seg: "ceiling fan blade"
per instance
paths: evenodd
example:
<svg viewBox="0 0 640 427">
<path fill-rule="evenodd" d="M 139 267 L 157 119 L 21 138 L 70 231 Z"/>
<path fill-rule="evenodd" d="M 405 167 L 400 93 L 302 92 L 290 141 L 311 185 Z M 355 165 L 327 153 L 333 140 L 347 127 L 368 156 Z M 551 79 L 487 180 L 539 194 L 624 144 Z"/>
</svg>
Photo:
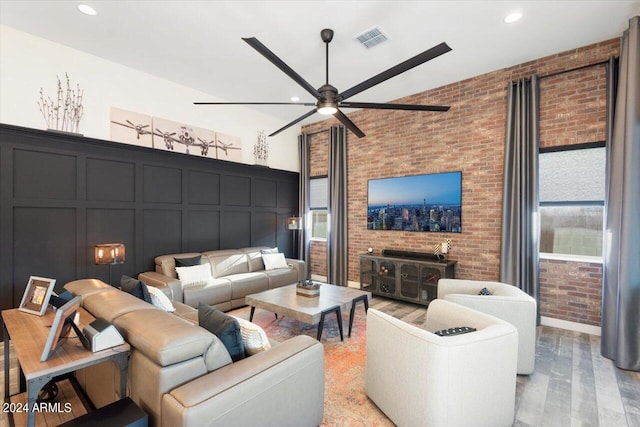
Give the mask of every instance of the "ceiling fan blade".
<svg viewBox="0 0 640 427">
<path fill-rule="evenodd" d="M 322 99 L 321 94 L 305 80 L 258 40 L 254 37 L 249 38 L 243 38 L 243 40 L 256 50 L 292 79 L 306 90 L 318 100 Z"/>
<path fill-rule="evenodd" d="M 315 106 L 315 103 L 297 102 L 194 102 L 194 105 L 296 105 L 311 106 Z"/>
<path fill-rule="evenodd" d="M 452 50 L 444 41 L 438 45 L 419 54 L 361 83 L 345 91 L 338 95 L 338 100 L 344 100 L 352 96 L 370 88 L 400 74 L 426 62 Z"/>
<path fill-rule="evenodd" d="M 340 102 L 340 108 L 354 108 L 375 109 L 396 110 L 419 111 L 440 111 L 442 112 L 447 111 L 451 108 L 448 106 L 423 105 L 405 104 L 381 103 L 353 102 Z"/>
<path fill-rule="evenodd" d="M 335 119 L 336 118 L 342 123 L 350 130 L 359 138 L 361 138 L 365 136 L 365 135 L 362 130 L 361 130 L 343 113 L 339 110 L 334 114 Z"/>
<path fill-rule="evenodd" d="M 289 123 L 283 127 L 274 132 L 267 136 L 271 137 L 274 136 L 290 127 L 303 120 L 317 112 L 317 109 L 314 108 L 314 109 L 308 112 Z"/>
</svg>

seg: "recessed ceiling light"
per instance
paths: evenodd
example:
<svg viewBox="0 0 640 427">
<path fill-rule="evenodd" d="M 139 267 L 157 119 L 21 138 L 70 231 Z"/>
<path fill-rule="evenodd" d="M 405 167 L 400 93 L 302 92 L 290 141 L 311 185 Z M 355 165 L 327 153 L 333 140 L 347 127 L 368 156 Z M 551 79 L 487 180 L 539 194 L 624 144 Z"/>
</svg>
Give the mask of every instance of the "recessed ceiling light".
<svg viewBox="0 0 640 427">
<path fill-rule="evenodd" d="M 508 24 L 514 23 L 518 21 L 522 18 L 522 13 L 518 12 L 515 12 L 508 15 L 504 18 L 504 22 Z"/>
<path fill-rule="evenodd" d="M 97 13 L 95 9 L 88 5 L 84 4 L 79 4 L 78 6 L 77 4 L 77 9 L 81 12 L 87 15 L 93 16 L 97 15 Z"/>
<path fill-rule="evenodd" d="M 293 96 L 289 99 L 293 102 L 297 102 L 300 101 L 300 98 L 296 96 Z"/>
</svg>

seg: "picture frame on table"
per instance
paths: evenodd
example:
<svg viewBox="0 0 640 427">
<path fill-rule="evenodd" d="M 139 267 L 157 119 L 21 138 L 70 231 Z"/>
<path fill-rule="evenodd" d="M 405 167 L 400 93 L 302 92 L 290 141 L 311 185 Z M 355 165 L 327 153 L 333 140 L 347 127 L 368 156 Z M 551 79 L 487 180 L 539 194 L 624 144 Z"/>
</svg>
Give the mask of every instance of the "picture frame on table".
<svg viewBox="0 0 640 427">
<path fill-rule="evenodd" d="M 43 316 L 46 311 L 50 297 L 52 293 L 56 280 L 57 279 L 46 278 L 35 276 L 30 276 L 18 310 L 36 315 Z"/>
</svg>

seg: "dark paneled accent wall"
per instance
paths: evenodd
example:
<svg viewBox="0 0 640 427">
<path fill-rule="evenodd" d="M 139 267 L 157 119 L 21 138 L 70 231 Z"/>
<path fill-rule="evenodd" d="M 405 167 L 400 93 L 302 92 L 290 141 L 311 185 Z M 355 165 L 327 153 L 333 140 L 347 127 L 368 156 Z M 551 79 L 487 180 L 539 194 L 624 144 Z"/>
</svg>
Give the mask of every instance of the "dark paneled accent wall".
<svg viewBox="0 0 640 427">
<path fill-rule="evenodd" d="M 123 242 L 126 246 L 126 263 L 113 267 L 113 283 L 117 282 L 123 273 L 132 276 L 154 268 L 153 257 L 164 254 L 201 251 L 261 245 L 278 247 L 290 257 L 292 250 L 292 236 L 286 225 L 287 217 L 298 212 L 298 173 L 289 172 L 156 150 L 112 142 L 0 124 L 0 307 L 4 309 L 18 306 L 30 275 L 55 278 L 58 292 L 67 281 L 90 277 L 109 281 L 109 267 L 94 264 L 94 246 L 98 243 Z"/>
</svg>

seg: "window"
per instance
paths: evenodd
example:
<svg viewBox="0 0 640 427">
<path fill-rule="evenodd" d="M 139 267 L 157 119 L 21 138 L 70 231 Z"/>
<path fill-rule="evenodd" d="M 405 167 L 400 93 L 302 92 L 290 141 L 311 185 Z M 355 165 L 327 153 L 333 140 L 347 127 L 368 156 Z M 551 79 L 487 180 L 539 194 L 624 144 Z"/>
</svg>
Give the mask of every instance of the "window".
<svg viewBox="0 0 640 427">
<path fill-rule="evenodd" d="M 602 257 L 602 251 L 606 153 L 603 143 L 566 147 L 540 151 L 539 160 L 540 228 L 540 253 Z"/>
<path fill-rule="evenodd" d="M 326 240 L 327 236 L 328 198 L 327 190 L 328 184 L 328 177 L 316 177 L 310 179 L 310 194 L 311 226 L 311 239 Z"/>
</svg>

